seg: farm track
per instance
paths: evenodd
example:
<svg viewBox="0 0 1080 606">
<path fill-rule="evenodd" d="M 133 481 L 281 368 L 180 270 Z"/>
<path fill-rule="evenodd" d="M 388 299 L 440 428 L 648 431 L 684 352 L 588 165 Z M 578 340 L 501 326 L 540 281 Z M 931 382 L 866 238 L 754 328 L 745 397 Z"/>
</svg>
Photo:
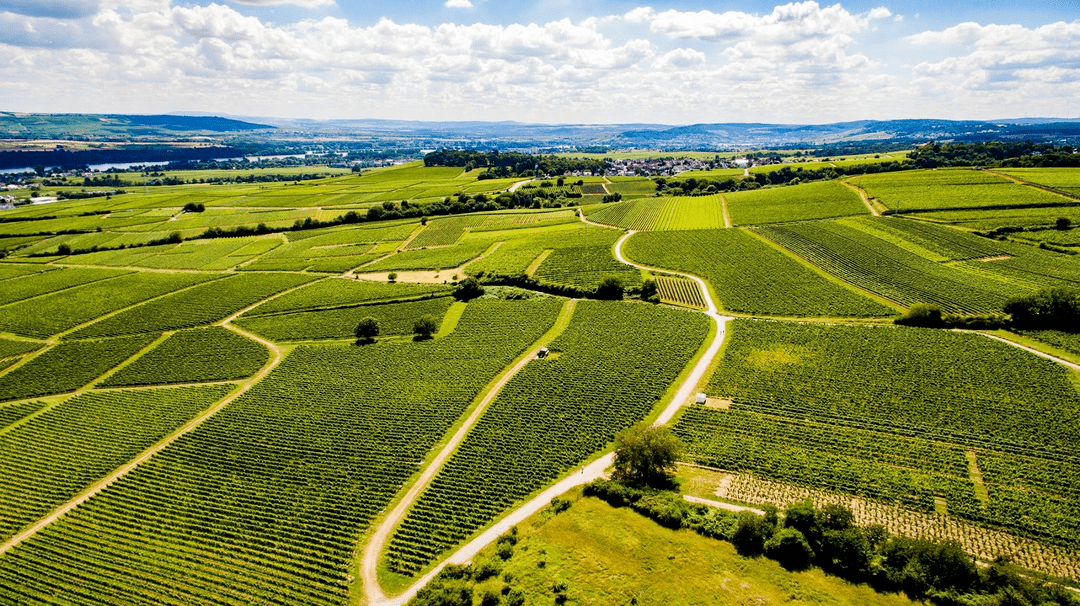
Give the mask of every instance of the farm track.
<svg viewBox="0 0 1080 606">
<path fill-rule="evenodd" d="M 880 218 L 881 214 L 870 201 L 866 192 L 860 188 L 845 181 L 840 182 L 845 186 L 858 194 L 864 204 L 869 210 L 873 216 Z"/>
<path fill-rule="evenodd" d="M 1026 351 L 1035 355 L 1052 361 L 1062 365 L 1076 372 L 1080 372 L 1080 364 L 1076 364 L 1042 351 L 999 336 L 983 332 L 977 332 L 986 337 L 1012 346 Z M 968 332 L 962 331 L 958 330 L 958 332 Z"/>
<path fill-rule="evenodd" d="M 415 595 L 408 592 L 392 598 L 385 595 L 378 582 L 378 565 L 379 557 L 388 538 L 420 495 L 429 485 L 443 465 L 455 451 L 479 418 L 508 382 L 522 370 L 530 361 L 534 360 L 542 347 L 563 332 L 568 325 L 577 300 L 568 300 L 551 329 L 546 333 L 512 366 L 503 372 L 482 392 L 482 396 L 472 412 L 409 489 L 401 500 L 380 524 L 366 544 L 361 561 L 361 573 L 365 594 L 370 605 L 381 604 L 403 604 L 404 595 Z M 413 584 L 417 592 L 429 579 L 425 576 L 420 583 Z"/>
<path fill-rule="evenodd" d="M 514 510 L 467 543 L 397 596 L 385 596 L 378 586 L 376 578 L 378 549 L 372 548 L 373 538 L 366 547 L 362 575 L 369 606 L 400 606 L 406 604 L 448 564 L 465 564 L 484 548 L 515 526 L 549 505 L 552 499 L 574 488 L 603 477 L 613 462 L 614 452 L 608 452 L 576 471 L 571 473 Z M 701 278 L 688 274 L 651 268 L 628 261 L 621 253 L 622 243 L 636 232 L 629 230 L 614 244 L 613 253 L 620 262 L 635 268 L 681 276 L 694 281 L 701 290 L 706 306 L 706 313 L 715 323 L 717 328 L 712 341 L 680 385 L 676 393 L 654 422 L 656 426 L 667 424 L 683 406 L 690 400 L 710 368 L 725 340 L 727 322 L 733 318 L 720 315 L 705 283 Z M 579 216 L 582 222 L 610 229 L 612 227 L 587 221 L 579 207 Z M 369 552 L 375 553 L 374 557 L 369 560 Z"/>
<path fill-rule="evenodd" d="M 300 285 L 266 298 L 235 313 L 217 324 L 242 336 L 257 342 L 268 348 L 272 356 L 259 372 L 248 379 L 238 383 L 238 388 L 185 424 L 103 478 L 90 485 L 78 495 L 55 509 L 47 515 L 14 535 L 0 546 L 0 556 L 7 552 L 93 497 L 184 435 L 190 432 L 245 393 L 274 369 L 284 358 L 284 351 L 275 344 L 228 323 L 243 313 L 267 301 L 297 289 Z M 113 368 L 70 396 L 76 396 L 91 390 L 92 386 L 105 379 L 143 355 L 166 336 L 162 336 L 118 366 Z M 68 399 L 64 398 L 21 420 L 32 418 Z M 16 427 L 21 422 L 7 428 Z"/>
<path fill-rule="evenodd" d="M 722 205 L 722 211 L 724 223 L 724 228 L 732 228 L 733 226 L 729 214 L 728 208 L 728 204 L 725 195 L 724 197 L 721 193 L 720 197 Z"/>
<path fill-rule="evenodd" d="M 1029 181 L 1007 174 L 991 170 L 986 170 L 985 172 L 1004 178 L 1019 184 L 1024 185 L 1068 198 L 1074 200 L 1080 200 L 1080 196 L 1050 187 Z"/>
</svg>

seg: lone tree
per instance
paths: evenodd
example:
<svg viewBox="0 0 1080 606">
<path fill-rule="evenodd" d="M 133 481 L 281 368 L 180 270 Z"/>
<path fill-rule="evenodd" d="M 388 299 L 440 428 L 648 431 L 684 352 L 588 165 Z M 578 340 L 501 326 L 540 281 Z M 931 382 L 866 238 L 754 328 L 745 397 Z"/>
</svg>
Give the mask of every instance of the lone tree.
<svg viewBox="0 0 1080 606">
<path fill-rule="evenodd" d="M 619 300 L 623 299 L 624 289 L 621 279 L 617 276 L 611 275 L 603 278 L 600 282 L 596 290 L 596 295 L 598 299 L 613 300 Z"/>
<path fill-rule="evenodd" d="M 355 335 L 357 339 L 356 344 L 372 342 L 380 333 L 380 327 L 377 319 L 369 316 L 360 320 L 355 330 Z"/>
<path fill-rule="evenodd" d="M 396 282 L 398 276 L 397 272 L 389 272 L 387 278 L 388 278 L 388 282 L 392 283 Z"/>
<path fill-rule="evenodd" d="M 1071 219 L 1065 217 L 1061 217 L 1056 220 L 1055 227 L 1058 230 L 1069 230 L 1071 227 Z"/>
<path fill-rule="evenodd" d="M 648 279 L 643 282 L 641 289 L 640 298 L 644 301 L 652 303 L 660 303 L 660 295 L 659 297 L 657 282 L 652 279 Z"/>
<path fill-rule="evenodd" d="M 460 301 L 468 301 L 483 295 L 485 291 L 478 281 L 476 277 L 468 277 L 459 283 L 453 292 L 453 296 Z"/>
<path fill-rule="evenodd" d="M 664 486 L 670 484 L 682 446 L 677 437 L 664 427 L 657 427 L 642 423 L 620 432 L 615 439 L 613 479 L 635 485 Z"/>
<path fill-rule="evenodd" d="M 423 316 L 415 321 L 413 328 L 415 335 L 418 340 L 429 339 L 438 329 L 438 323 L 435 318 L 428 316 Z"/>
</svg>

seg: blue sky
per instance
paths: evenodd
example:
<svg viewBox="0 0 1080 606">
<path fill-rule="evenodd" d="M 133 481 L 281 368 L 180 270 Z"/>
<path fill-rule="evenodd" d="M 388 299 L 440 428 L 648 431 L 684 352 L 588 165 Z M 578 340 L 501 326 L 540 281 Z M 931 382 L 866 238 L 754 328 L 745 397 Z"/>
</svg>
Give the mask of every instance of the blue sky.
<svg viewBox="0 0 1080 606">
<path fill-rule="evenodd" d="M 1080 0 L 1034 3 L 991 1 L 956 4 L 945 2 L 700 2 L 431 0 L 397 3 L 331 0 L 0 0 L 0 110 L 111 113 L 190 111 L 287 117 L 470 120 L 513 120 L 556 123 L 824 122 L 863 119 L 921 118 L 986 119 L 1032 116 L 1080 117 Z"/>
</svg>

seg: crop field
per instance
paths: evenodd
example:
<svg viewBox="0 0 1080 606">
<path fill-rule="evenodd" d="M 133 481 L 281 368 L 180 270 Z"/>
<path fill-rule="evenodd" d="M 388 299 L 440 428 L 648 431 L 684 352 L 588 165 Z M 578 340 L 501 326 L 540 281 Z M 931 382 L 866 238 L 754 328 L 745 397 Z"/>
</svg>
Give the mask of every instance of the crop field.
<svg viewBox="0 0 1080 606">
<path fill-rule="evenodd" d="M 6 539 L 27 524 L 39 518 L 121 464 L 166 435 L 225 395 L 229 390 L 228 385 L 150 390 L 97 392 L 80 395 L 51 408 L 0 436 L 0 449 L 3 471 L 0 478 L 0 537 Z"/>
<path fill-rule="evenodd" d="M 236 380 L 252 376 L 268 361 L 269 353 L 264 346 L 224 328 L 212 327 L 181 331 L 172 335 L 134 362 L 115 373 L 100 384 L 105 387 L 174 384 Z"/>
<path fill-rule="evenodd" d="M 299 286 L 314 279 L 311 275 L 260 273 L 233 275 L 179 292 L 124 311 L 76 331 L 72 337 L 83 338 L 144 333 L 154 333 L 211 324 L 279 292 Z"/>
<path fill-rule="evenodd" d="M 592 209 L 587 214 L 591 221 L 638 231 L 706 229 L 724 227 L 721 196 L 717 195 L 711 196 L 643 199 L 629 201 Z"/>
<path fill-rule="evenodd" d="M 869 317 L 894 315 L 896 310 L 830 281 L 744 230 L 701 230 L 675 233 L 659 232 L 634 234 L 624 246 L 624 254 L 629 258 L 644 265 L 689 273 L 702 277 L 710 284 L 724 309 L 735 312 L 785 316 L 808 315 Z"/>
<path fill-rule="evenodd" d="M 708 330 L 708 320 L 702 315 L 641 305 L 624 305 L 592 301 L 577 304 L 567 330 L 549 346 L 561 355 L 557 358 L 532 362 L 508 383 L 405 519 L 390 543 L 389 564 L 396 572 L 410 574 L 422 569 L 443 551 L 475 532 L 514 502 L 580 463 L 614 437 L 615 433 L 644 418 L 699 347 Z"/>
<path fill-rule="evenodd" d="M 539 186 L 558 175 L 535 177 L 511 195 L 503 191 L 529 176 L 478 180 L 485 169 L 429 168 L 413 163 L 294 181 L 128 186 L 128 193 L 0 209 L 0 543 L 0 604 L 341 605 L 368 603 L 362 565 L 372 564 L 387 593 L 400 591 L 462 544 L 580 467 L 609 453 L 616 432 L 657 414 L 679 388 L 707 393 L 706 405 L 684 405 L 669 424 L 685 445 L 683 469 L 716 479 L 712 489 L 689 483 L 685 493 L 752 506 L 802 499 L 850 505 L 859 521 L 913 537 L 954 540 L 982 560 L 1008 554 L 1024 567 L 1080 582 L 1080 376 L 1066 366 L 970 330 L 950 331 L 893 326 L 890 321 L 918 302 L 960 314 L 1000 313 L 1006 300 L 1052 287 L 1079 289 L 1080 201 L 989 172 L 964 169 L 910 170 L 849 178 L 892 212 L 874 218 L 856 191 L 835 180 L 696 197 L 657 198 L 655 180 L 639 177 L 565 176 L 566 185 Z M 1064 358 L 1080 356 L 1078 334 L 1064 325 L 1057 330 L 992 333 Z M 705 375 L 693 374 L 714 326 L 697 282 L 677 273 L 701 277 L 722 313 L 734 316 Z M 1080 188 L 1077 169 L 1007 169 L 1016 178 L 1067 194 Z M 792 163 L 805 168 L 899 159 L 899 153 Z M 609 275 L 621 279 L 625 301 L 599 301 L 596 288 Z M 379 321 L 379 338 L 357 343 L 354 330 L 366 316 Z M 425 316 L 441 327 L 432 339 L 414 340 L 414 323 Z M 72 176 L 71 186 L 37 183 L 48 193 L 97 189 Z M 476 276 L 486 293 L 467 301 L 459 280 Z M 202 180 L 249 174 L 240 170 L 174 173 Z M 638 300 L 642 281 L 656 279 L 660 303 Z M 621 253 L 644 269 L 617 260 L 612 248 L 632 228 Z M 322 167 L 289 167 L 260 174 L 306 174 Z M 741 178 L 743 170 L 708 171 L 709 178 Z M 623 194 L 622 202 L 600 203 L 606 192 Z M 535 574 L 563 578 L 551 565 Z M 365 551 L 386 537 L 374 560 Z M 543 345 L 552 355 L 523 357 Z M 724 205 L 735 226 L 724 229 Z"/>
<path fill-rule="evenodd" d="M 82 603 L 105 601 L 118 590 L 146 602 L 269 602 L 343 605 L 347 597 L 352 555 L 361 533 L 484 385 L 553 323 L 562 303 L 557 298 L 518 302 L 482 301 L 470 304 L 456 331 L 446 338 L 421 343 L 389 342 L 362 347 L 343 345 L 298 347 L 264 381 L 188 435 L 109 488 L 91 502 L 42 531 L 0 559 L 0 591 L 34 604 L 43 600 L 42 586 L 68 587 L 64 581 L 73 570 L 79 570 L 79 591 L 65 591 L 65 598 Z M 339 372 L 341 368 L 364 369 L 368 372 Z"/>
<path fill-rule="evenodd" d="M 1076 196 L 1080 196 L 1080 172 L 1072 168 L 1010 168 L 1006 169 L 998 169 L 994 171 L 1004 174 L 1032 183 L 1040 185 Z"/>
<path fill-rule="evenodd" d="M 728 204 L 729 212 L 733 225 L 754 225 L 870 214 L 857 193 L 846 187 L 838 180 L 806 183 L 793 186 L 777 187 L 725 194 Z"/>
<path fill-rule="evenodd" d="M 678 277 L 660 275 L 656 277 L 659 296 L 663 302 L 686 307 L 705 309 L 706 305 L 700 289 L 696 283 L 690 280 Z"/>
<path fill-rule="evenodd" d="M 371 281 L 330 278 L 317 281 L 273 299 L 245 313 L 243 317 L 248 318 L 258 316 L 319 309 L 338 308 L 383 301 L 424 298 L 440 295 L 449 294 L 451 287 L 439 284 L 384 283 Z"/>
<path fill-rule="evenodd" d="M 1030 293 L 1031 288 L 1006 278 L 978 275 L 936 262 L 862 230 L 834 221 L 822 221 L 756 228 L 763 235 L 835 276 L 907 307 L 917 303 L 933 303 L 952 313 L 981 313 L 999 311 L 1010 297 Z"/>
<path fill-rule="evenodd" d="M 109 313 L 220 277 L 214 274 L 164 273 L 132 273 L 0 307 L 0 330 L 32 337 L 45 338 L 71 329 Z"/>
<path fill-rule="evenodd" d="M 1020 184 L 990 172 L 967 169 L 944 169 L 929 171 L 912 171 L 860 176 L 849 181 L 866 191 L 869 196 L 876 198 L 892 212 L 912 212 L 916 211 L 1007 208 L 1066 205 L 1077 201 L 1065 197 Z"/>
<path fill-rule="evenodd" d="M 750 471 L 773 479 L 841 491 L 932 513 L 935 497 L 945 498 L 950 515 L 1075 549 L 1080 522 L 1076 509 L 1077 486 L 1070 480 L 1080 468 L 1071 443 L 1080 422 L 1080 412 L 1075 405 L 1080 393 L 1068 370 L 1052 362 L 977 335 L 898 327 L 831 326 L 740 320 L 731 327 L 732 339 L 707 389 L 710 395 L 732 401 L 731 411 L 694 407 L 678 422 L 677 431 L 687 440 L 693 460 L 733 471 Z M 982 467 L 990 501 L 980 504 L 968 468 L 971 452 Z"/>
<path fill-rule="evenodd" d="M 0 376 L 0 400 L 15 400 L 74 391 L 90 383 L 112 368 L 144 348 L 154 340 L 154 336 L 135 336 L 108 340 L 67 342 L 48 349 L 22 365 Z"/>
<path fill-rule="evenodd" d="M 338 339 L 353 339 L 356 327 L 360 320 L 366 317 L 374 317 L 379 323 L 381 335 L 403 335 L 412 334 L 414 321 L 426 316 L 440 319 L 445 315 L 454 299 L 446 296 L 412 302 L 377 304 L 306 312 L 277 314 L 237 319 L 235 325 L 273 341 L 296 341 Z"/>
</svg>

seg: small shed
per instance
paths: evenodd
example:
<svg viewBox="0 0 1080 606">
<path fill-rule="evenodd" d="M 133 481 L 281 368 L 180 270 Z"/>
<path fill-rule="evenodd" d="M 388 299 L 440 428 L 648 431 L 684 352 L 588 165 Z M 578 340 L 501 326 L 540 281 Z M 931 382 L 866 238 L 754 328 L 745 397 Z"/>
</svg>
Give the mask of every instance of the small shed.
<svg viewBox="0 0 1080 606">
<path fill-rule="evenodd" d="M 546 348 L 541 348 L 538 352 L 537 356 L 539 359 L 543 359 L 547 357 L 549 353 L 549 352 L 548 348 L 544 347 Z"/>
<path fill-rule="evenodd" d="M 698 393 L 696 396 L 696 403 L 700 405 L 705 404 L 707 399 L 707 395 L 704 393 Z"/>
</svg>

